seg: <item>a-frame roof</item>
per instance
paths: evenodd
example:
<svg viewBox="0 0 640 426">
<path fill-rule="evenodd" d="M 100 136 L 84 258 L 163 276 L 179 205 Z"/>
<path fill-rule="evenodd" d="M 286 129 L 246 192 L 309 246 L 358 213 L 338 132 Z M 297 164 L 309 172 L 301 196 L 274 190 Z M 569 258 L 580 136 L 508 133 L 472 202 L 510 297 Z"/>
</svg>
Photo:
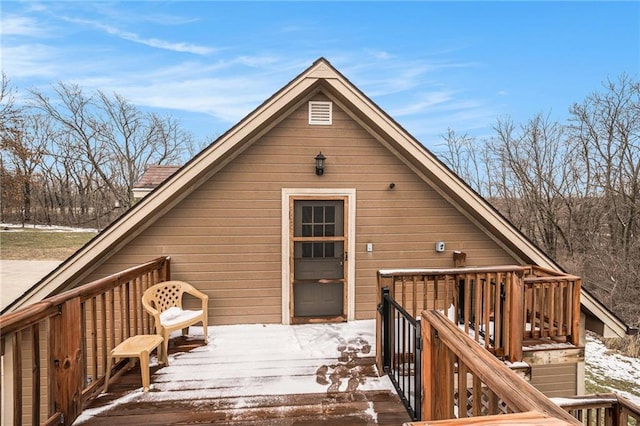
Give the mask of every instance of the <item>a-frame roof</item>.
<svg viewBox="0 0 640 426">
<path fill-rule="evenodd" d="M 316 93 L 321 92 L 337 104 L 435 190 L 515 258 L 524 263 L 531 263 L 556 270 L 562 269 L 518 230 L 484 199 L 472 189 L 339 72 L 325 58 L 320 58 L 304 71 L 191 160 L 62 264 L 5 309 L 12 311 L 79 283 L 114 253 L 127 244 L 230 162 L 294 110 Z M 605 320 L 623 334 L 627 327 L 587 293 L 583 291 L 583 305 L 592 313 Z"/>
</svg>

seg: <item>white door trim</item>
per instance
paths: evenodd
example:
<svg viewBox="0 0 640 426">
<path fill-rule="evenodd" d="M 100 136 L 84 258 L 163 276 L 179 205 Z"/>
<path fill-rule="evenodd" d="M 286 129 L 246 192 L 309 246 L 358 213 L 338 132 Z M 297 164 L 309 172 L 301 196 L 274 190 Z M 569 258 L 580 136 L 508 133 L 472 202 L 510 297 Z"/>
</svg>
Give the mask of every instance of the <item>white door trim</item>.
<svg viewBox="0 0 640 426">
<path fill-rule="evenodd" d="M 347 249 L 349 256 L 347 264 L 347 321 L 355 320 L 355 245 L 356 193 L 355 188 L 339 189 L 293 188 L 282 188 L 282 212 L 281 219 L 282 241 L 281 263 L 282 267 L 282 323 L 286 325 L 290 324 L 290 304 L 291 298 L 290 287 L 290 220 L 291 216 L 290 207 L 290 197 L 295 196 L 305 196 L 322 198 L 330 196 L 341 197 L 347 197 L 348 202 Z"/>
</svg>

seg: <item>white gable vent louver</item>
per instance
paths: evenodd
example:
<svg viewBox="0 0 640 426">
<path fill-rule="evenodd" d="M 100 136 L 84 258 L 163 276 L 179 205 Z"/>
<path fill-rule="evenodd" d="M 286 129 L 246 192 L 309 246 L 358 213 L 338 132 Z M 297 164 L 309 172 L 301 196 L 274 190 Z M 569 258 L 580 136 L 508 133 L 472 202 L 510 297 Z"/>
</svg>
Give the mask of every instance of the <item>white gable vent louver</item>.
<svg viewBox="0 0 640 426">
<path fill-rule="evenodd" d="M 332 125 L 332 102 L 328 101 L 309 101 L 309 125 Z"/>
</svg>

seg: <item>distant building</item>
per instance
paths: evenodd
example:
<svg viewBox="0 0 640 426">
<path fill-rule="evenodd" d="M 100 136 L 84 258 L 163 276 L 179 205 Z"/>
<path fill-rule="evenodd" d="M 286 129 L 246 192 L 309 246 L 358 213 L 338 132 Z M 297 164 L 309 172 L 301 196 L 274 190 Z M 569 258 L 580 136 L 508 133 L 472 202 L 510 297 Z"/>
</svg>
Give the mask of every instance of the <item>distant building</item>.
<svg viewBox="0 0 640 426">
<path fill-rule="evenodd" d="M 136 200 L 138 200 L 149 194 L 154 189 L 177 171 L 182 166 L 168 165 L 150 165 L 138 182 L 135 183 L 133 187 L 133 195 Z"/>
</svg>

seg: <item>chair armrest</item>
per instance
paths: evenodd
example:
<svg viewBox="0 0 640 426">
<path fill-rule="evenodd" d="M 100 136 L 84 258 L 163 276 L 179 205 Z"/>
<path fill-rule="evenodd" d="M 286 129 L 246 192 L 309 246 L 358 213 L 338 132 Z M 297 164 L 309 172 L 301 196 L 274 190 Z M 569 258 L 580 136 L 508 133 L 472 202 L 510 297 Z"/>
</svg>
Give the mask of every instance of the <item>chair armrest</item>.
<svg viewBox="0 0 640 426">
<path fill-rule="evenodd" d="M 192 287 L 190 288 L 186 288 L 185 287 L 184 292 L 189 294 L 195 297 L 201 299 L 204 303 L 204 301 L 208 301 L 208 295 L 207 295 Z"/>
</svg>

